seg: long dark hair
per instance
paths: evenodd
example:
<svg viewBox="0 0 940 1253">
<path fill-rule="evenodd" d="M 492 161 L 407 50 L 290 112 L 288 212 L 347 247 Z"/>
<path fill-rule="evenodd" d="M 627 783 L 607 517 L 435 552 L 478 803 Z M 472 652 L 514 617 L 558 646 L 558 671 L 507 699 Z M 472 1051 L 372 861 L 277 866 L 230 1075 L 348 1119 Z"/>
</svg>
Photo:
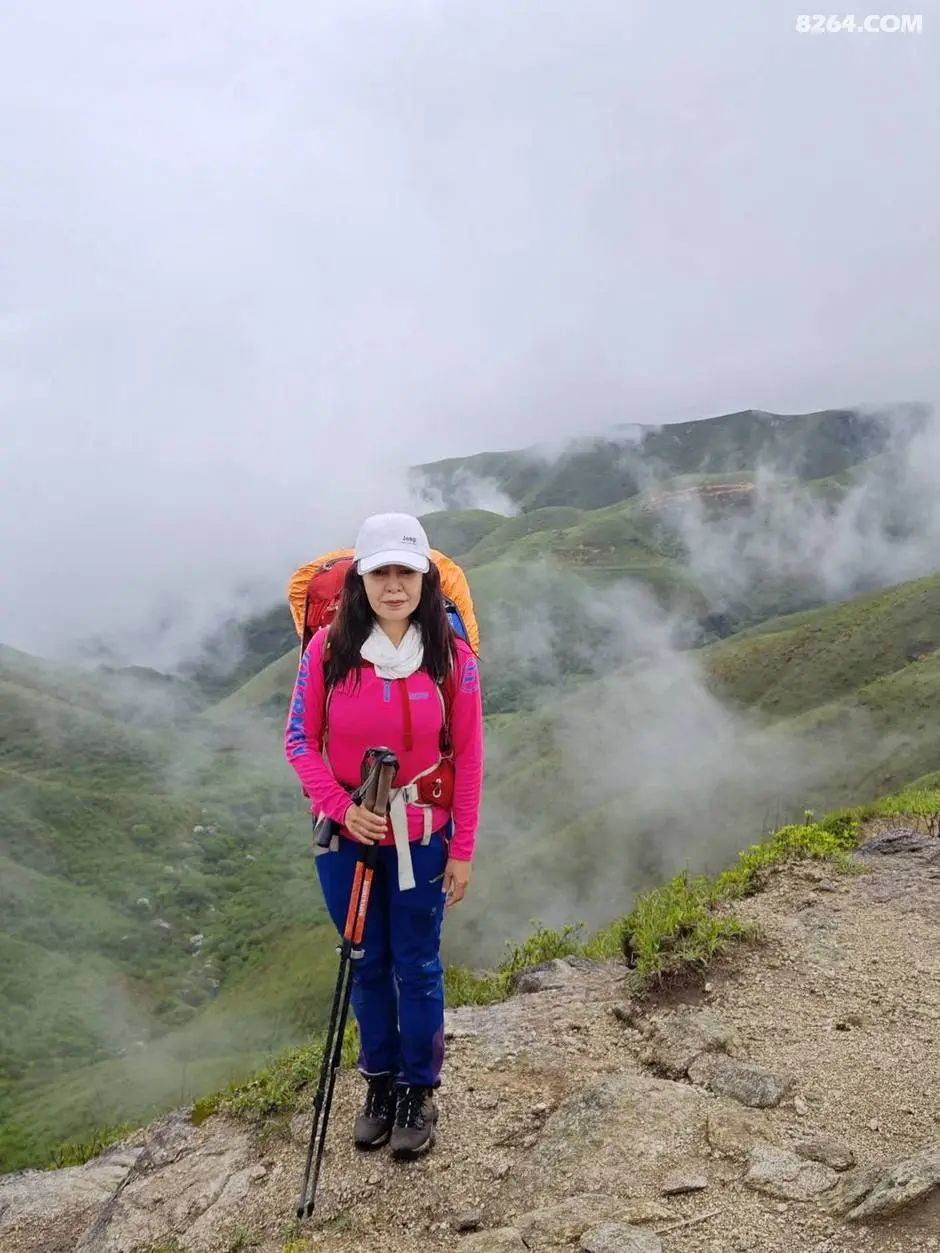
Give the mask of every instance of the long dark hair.
<svg viewBox="0 0 940 1253">
<path fill-rule="evenodd" d="M 328 687 L 339 685 L 354 670 L 357 683 L 362 662 L 360 650 L 373 628 L 375 616 L 369 603 L 363 579 L 352 562 L 347 572 L 342 595 L 336 616 L 329 630 L 325 676 Z M 423 574 L 420 601 L 410 620 L 421 632 L 424 649 L 422 667 L 436 683 L 443 684 L 456 660 L 456 638 L 445 608 L 440 575 L 437 566 L 432 562 L 427 573 Z"/>
</svg>

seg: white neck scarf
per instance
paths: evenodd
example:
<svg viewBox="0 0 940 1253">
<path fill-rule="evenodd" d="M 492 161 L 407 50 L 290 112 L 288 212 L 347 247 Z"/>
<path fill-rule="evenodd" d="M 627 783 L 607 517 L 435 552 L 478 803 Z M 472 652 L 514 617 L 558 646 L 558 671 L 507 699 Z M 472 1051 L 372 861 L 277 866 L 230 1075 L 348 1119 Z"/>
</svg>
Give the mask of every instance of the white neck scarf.
<svg viewBox="0 0 940 1253">
<path fill-rule="evenodd" d="M 417 671 L 422 664 L 424 651 L 421 632 L 414 624 L 410 624 L 399 646 L 395 646 L 376 621 L 370 635 L 360 649 L 363 659 L 373 664 L 378 677 L 386 679 L 406 678 Z"/>
</svg>

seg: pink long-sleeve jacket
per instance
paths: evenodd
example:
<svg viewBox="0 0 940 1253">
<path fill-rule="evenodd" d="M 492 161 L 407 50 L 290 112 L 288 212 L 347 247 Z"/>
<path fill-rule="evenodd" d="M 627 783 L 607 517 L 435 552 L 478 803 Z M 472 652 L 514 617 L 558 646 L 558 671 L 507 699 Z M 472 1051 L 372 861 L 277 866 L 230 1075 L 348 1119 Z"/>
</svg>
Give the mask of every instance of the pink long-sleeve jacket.
<svg viewBox="0 0 940 1253">
<path fill-rule="evenodd" d="M 341 825 L 351 801 L 348 789 L 359 785 L 362 759 L 367 748 L 381 746 L 393 749 L 401 765 L 394 786 L 406 784 L 439 761 L 443 711 L 435 682 L 422 669 L 406 679 L 379 679 L 372 665 L 363 661 L 358 686 L 352 673 L 330 695 L 325 745 L 323 719 L 326 695 L 323 664 L 324 630 L 319 630 L 308 643 L 298 671 L 285 734 L 285 753 L 311 801 L 313 814 L 323 813 Z M 457 672 L 450 715 L 455 769 L 453 811 L 432 807 L 432 830 L 437 830 L 452 818 L 454 822 L 449 856 L 466 861 L 473 857 L 479 816 L 484 758 L 481 691 L 477 658 L 466 643 L 457 640 Z M 410 841 L 420 840 L 424 829 L 424 810 L 410 804 L 407 808 Z M 406 751 L 402 696 L 395 686 L 406 685 L 411 715 L 412 747 Z M 382 844 L 394 843 L 390 830 Z"/>
</svg>

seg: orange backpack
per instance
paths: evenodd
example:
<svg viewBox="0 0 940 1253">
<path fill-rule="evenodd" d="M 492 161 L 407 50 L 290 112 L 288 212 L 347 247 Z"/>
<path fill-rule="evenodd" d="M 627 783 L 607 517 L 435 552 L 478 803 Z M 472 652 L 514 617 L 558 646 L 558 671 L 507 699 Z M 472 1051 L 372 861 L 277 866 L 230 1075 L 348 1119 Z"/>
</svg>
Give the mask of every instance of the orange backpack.
<svg viewBox="0 0 940 1253">
<path fill-rule="evenodd" d="M 331 623 L 337 611 L 347 571 L 354 557 L 353 549 L 339 549 L 325 554 L 302 566 L 293 574 L 288 584 L 288 602 L 303 651 L 316 630 Z M 475 653 L 479 653 L 479 632 L 467 579 L 459 565 L 442 553 L 432 549 L 430 555 L 440 573 L 443 593 L 452 606 L 451 621 L 456 615 L 465 630 L 461 631 L 455 622 L 455 627 L 465 638 Z"/>
</svg>

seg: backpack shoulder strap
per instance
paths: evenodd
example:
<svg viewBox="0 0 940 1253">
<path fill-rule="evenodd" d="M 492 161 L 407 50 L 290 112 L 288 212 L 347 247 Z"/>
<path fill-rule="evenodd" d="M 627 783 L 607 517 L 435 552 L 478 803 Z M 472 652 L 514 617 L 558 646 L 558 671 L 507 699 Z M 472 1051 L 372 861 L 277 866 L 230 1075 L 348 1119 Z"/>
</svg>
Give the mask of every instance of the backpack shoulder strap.
<svg viewBox="0 0 940 1253">
<path fill-rule="evenodd" d="M 332 694 L 332 689 L 327 682 L 326 675 L 326 667 L 328 659 L 330 646 L 329 627 L 319 628 L 325 631 L 321 652 L 320 663 L 322 669 L 324 688 L 324 694 L 321 715 L 321 744 L 325 748 L 327 738 L 329 705 Z M 315 633 L 311 631 L 308 635 L 306 642 L 303 646 L 304 651 Z"/>
<path fill-rule="evenodd" d="M 453 743 L 451 730 L 452 720 L 452 714 L 457 688 L 457 656 L 454 660 L 448 671 L 443 683 L 438 685 L 443 709 L 443 721 L 440 744 L 442 756 L 448 757 L 453 755 Z"/>
</svg>

